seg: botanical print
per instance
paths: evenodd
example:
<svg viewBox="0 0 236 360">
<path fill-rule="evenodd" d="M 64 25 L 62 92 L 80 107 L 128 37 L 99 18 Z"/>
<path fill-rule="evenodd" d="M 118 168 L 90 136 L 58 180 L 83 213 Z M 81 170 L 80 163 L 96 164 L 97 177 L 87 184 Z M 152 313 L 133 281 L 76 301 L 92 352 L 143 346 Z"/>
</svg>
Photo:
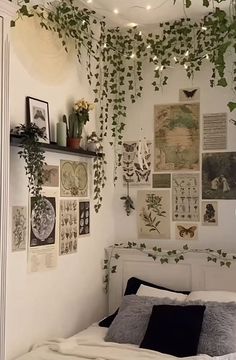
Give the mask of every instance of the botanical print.
<svg viewBox="0 0 236 360">
<path fill-rule="evenodd" d="M 88 197 L 88 171 L 87 162 L 70 161 L 66 161 L 62 160 L 60 162 L 60 193 L 62 197 Z"/>
<path fill-rule="evenodd" d="M 43 186 L 48 187 L 58 187 L 59 185 L 59 168 L 58 166 L 50 165 L 44 165 L 43 172 L 44 181 Z"/>
<path fill-rule="evenodd" d="M 37 221 L 33 220 L 35 219 L 35 209 L 34 211 L 35 198 L 33 197 L 29 200 L 31 200 L 31 214 L 30 243 L 30 247 L 34 247 L 48 245 L 55 244 L 55 238 L 56 216 L 56 201 L 55 197 L 44 197 L 44 205 L 39 216 L 37 217 Z M 38 221 L 39 217 L 40 221 Z"/>
<path fill-rule="evenodd" d="M 171 186 L 171 174 L 153 174 L 152 177 L 152 187 L 155 188 L 170 188 Z"/>
<path fill-rule="evenodd" d="M 215 201 L 202 201 L 202 225 L 209 225 L 214 226 L 218 225 L 218 203 Z"/>
<path fill-rule="evenodd" d="M 179 240 L 197 240 L 198 238 L 198 228 L 197 224 L 191 224 L 189 223 L 185 224 L 179 223 L 177 224 L 176 225 L 176 239 Z"/>
<path fill-rule="evenodd" d="M 203 150 L 223 150 L 227 148 L 227 114 L 225 113 L 212 113 L 210 114 L 203 114 Z"/>
<path fill-rule="evenodd" d="M 143 141 L 128 141 L 123 143 L 123 158 L 122 156 L 123 162 L 122 166 L 123 168 L 123 179 L 125 183 L 129 182 L 131 184 L 150 184 L 151 164 L 151 143 L 149 142 Z"/>
<path fill-rule="evenodd" d="M 200 89 L 198 88 L 188 88 L 186 89 L 180 89 L 179 92 L 179 101 L 187 102 L 188 101 L 200 101 Z"/>
<path fill-rule="evenodd" d="M 79 204 L 79 235 L 88 235 L 90 232 L 90 202 L 88 201 L 80 201 Z"/>
<path fill-rule="evenodd" d="M 164 239 L 170 239 L 170 195 L 168 190 L 159 191 L 138 191 L 137 200 L 138 227 L 138 237 L 141 238 Z"/>
<path fill-rule="evenodd" d="M 12 209 L 12 250 L 13 252 L 26 250 L 27 227 L 27 209 L 26 207 L 18 206 L 13 206 Z"/>
<path fill-rule="evenodd" d="M 236 152 L 218 152 L 216 153 L 204 153 L 202 159 L 202 199 L 236 199 Z"/>
<path fill-rule="evenodd" d="M 183 104 L 155 105 L 154 110 L 154 171 L 185 170 L 199 170 L 199 103 L 185 103 Z"/>
<path fill-rule="evenodd" d="M 199 221 L 199 174 L 172 174 L 172 217 L 173 221 Z"/>
<path fill-rule="evenodd" d="M 60 241 L 60 245 L 59 254 L 62 255 L 73 253 L 77 251 L 78 235 L 78 200 L 60 200 L 60 216 L 59 220 L 60 228 L 60 233 L 59 237 Z"/>
</svg>

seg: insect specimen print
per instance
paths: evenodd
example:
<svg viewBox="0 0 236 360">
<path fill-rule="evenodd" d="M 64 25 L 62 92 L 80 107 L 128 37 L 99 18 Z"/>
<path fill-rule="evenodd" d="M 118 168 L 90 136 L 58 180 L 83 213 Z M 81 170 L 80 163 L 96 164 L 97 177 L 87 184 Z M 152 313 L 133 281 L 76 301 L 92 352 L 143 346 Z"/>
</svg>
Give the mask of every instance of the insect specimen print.
<svg viewBox="0 0 236 360">
<path fill-rule="evenodd" d="M 145 150 L 143 147 L 142 141 L 130 141 L 123 143 L 123 161 L 122 165 L 123 171 L 123 177 L 124 183 L 128 182 L 132 185 L 133 184 L 150 184 L 151 164 L 151 142 L 145 142 Z"/>
<path fill-rule="evenodd" d="M 80 201 L 79 204 L 79 235 L 89 235 L 90 231 L 90 202 L 88 201 Z"/>
<path fill-rule="evenodd" d="M 63 255 L 73 253 L 77 251 L 78 233 L 78 200 L 60 200 L 60 255 Z"/>
</svg>

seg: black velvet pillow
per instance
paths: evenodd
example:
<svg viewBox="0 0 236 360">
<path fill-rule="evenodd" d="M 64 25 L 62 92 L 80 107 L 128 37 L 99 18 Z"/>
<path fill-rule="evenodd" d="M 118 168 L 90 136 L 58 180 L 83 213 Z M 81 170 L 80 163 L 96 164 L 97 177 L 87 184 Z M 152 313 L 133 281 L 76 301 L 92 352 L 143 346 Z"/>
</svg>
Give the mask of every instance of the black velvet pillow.
<svg viewBox="0 0 236 360">
<path fill-rule="evenodd" d="M 188 305 L 184 306 L 180 305 L 158 305 L 153 307 L 152 313 L 149 322 L 146 333 L 140 346 L 142 348 L 153 350 L 179 357 L 184 357 L 193 356 L 197 354 L 198 345 L 205 308 L 203 305 Z"/>
<path fill-rule="evenodd" d="M 187 295 L 191 292 L 187 291 L 177 291 L 173 290 L 163 287 L 157 285 L 140 279 L 135 277 L 131 277 L 127 282 L 126 288 L 124 294 L 125 295 L 131 295 L 136 294 L 139 288 L 142 284 L 146 286 L 148 286 L 162 290 L 165 290 L 178 293 L 182 293 Z M 102 327 L 109 327 L 116 316 L 118 312 L 119 308 L 113 313 L 99 322 L 99 326 Z"/>
</svg>

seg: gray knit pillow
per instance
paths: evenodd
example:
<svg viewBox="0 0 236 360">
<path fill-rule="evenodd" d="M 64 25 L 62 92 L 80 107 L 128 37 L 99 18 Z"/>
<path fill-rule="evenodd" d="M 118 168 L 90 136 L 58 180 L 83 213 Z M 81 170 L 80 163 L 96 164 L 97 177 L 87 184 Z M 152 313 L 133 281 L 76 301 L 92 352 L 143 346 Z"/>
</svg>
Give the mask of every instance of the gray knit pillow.
<svg viewBox="0 0 236 360">
<path fill-rule="evenodd" d="M 106 341 L 121 343 L 126 343 L 139 345 L 143 339 L 146 331 L 152 310 L 153 305 L 182 305 L 185 303 L 176 300 L 172 300 L 168 298 L 162 298 L 131 295 L 124 296 L 124 297 L 118 313 L 116 317 L 113 321 L 108 330 L 105 340 Z"/>
<path fill-rule="evenodd" d="M 236 352 L 236 303 L 234 302 L 227 303 L 211 302 L 207 302 L 205 303 L 201 302 L 201 304 L 206 305 L 202 327 L 202 330 L 200 336 L 198 348 L 198 354 L 206 354 L 212 356 L 219 356 L 227 354 Z"/>
</svg>

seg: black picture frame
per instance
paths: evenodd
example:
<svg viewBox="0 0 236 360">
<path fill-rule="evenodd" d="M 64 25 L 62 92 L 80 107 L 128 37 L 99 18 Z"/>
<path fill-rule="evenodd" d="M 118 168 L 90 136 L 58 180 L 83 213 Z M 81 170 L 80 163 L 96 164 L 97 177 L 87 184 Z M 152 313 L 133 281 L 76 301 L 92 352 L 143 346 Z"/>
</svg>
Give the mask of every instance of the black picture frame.
<svg viewBox="0 0 236 360">
<path fill-rule="evenodd" d="M 49 106 L 48 102 L 33 97 L 27 96 L 26 99 L 26 119 L 28 124 L 33 123 L 34 123 L 40 128 L 46 127 L 45 128 L 45 134 L 47 138 L 46 140 L 40 139 L 39 141 L 43 143 L 47 143 L 50 144 L 50 131 L 49 110 Z"/>
</svg>

